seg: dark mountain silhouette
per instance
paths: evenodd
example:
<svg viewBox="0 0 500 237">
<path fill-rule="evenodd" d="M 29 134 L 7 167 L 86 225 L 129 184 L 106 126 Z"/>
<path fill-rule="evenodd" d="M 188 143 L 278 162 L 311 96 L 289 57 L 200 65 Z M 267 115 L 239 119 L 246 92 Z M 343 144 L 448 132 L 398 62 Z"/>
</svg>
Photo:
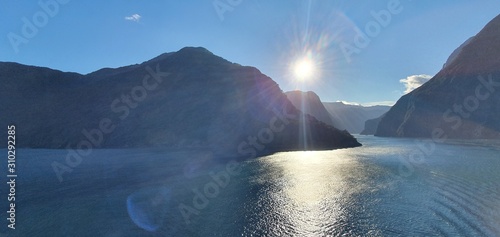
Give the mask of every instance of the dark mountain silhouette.
<svg viewBox="0 0 500 237">
<path fill-rule="evenodd" d="M 471 42 L 474 37 L 471 37 L 463 43 L 458 48 L 454 50 L 450 56 L 448 58 L 446 62 L 443 66 L 443 68 L 452 63 L 457 57 L 461 52 L 463 48 Z"/>
<path fill-rule="evenodd" d="M 324 106 L 331 115 L 332 119 L 337 126 L 336 127 L 340 129 L 349 131 L 351 133 L 358 134 L 362 132 L 365 126 L 365 122 L 370 119 L 373 119 L 379 117 L 390 109 L 390 106 L 384 106 L 380 105 L 372 106 L 366 106 L 346 104 L 342 102 L 323 102 Z"/>
<path fill-rule="evenodd" d="M 337 127 L 332 120 L 330 115 L 321 101 L 318 95 L 312 91 L 304 92 L 296 90 L 297 91 L 290 91 L 285 93 L 287 97 L 292 103 L 296 108 L 305 113 L 313 116 L 320 121 L 328 125 L 332 126 Z"/>
<path fill-rule="evenodd" d="M 430 137 L 467 139 L 478 138 L 483 139 L 500 138 L 500 108 L 499 104 L 500 98 L 500 15 L 490 22 L 475 36 L 458 49 L 455 57 L 449 61 L 441 71 L 425 84 L 401 98 L 381 120 L 375 135 L 380 136 L 403 137 Z"/>
<path fill-rule="evenodd" d="M 0 110 L 3 114 L 0 118 L 0 124 L 5 127 L 9 124 L 16 124 L 17 147 L 44 148 L 98 148 L 151 147 L 184 148 L 208 148 L 223 156 L 264 154 L 277 151 L 309 149 L 329 149 L 359 146 L 358 142 L 349 134 L 326 125 L 309 116 L 302 115 L 289 101 L 276 83 L 255 68 L 241 66 L 214 55 L 206 49 L 187 47 L 177 52 L 164 54 L 143 63 L 114 69 L 106 68 L 86 75 L 12 63 L 0 63 L 0 80 L 4 86 L 0 88 Z M 3 148 L 7 144 L 5 135 L 1 142 Z"/>
</svg>

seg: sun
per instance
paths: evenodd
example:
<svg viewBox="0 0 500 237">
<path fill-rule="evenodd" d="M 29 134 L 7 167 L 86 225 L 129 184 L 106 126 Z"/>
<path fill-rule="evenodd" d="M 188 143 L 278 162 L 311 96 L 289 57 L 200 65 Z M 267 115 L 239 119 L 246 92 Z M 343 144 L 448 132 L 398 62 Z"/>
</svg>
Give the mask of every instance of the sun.
<svg viewBox="0 0 500 237">
<path fill-rule="evenodd" d="M 303 58 L 296 61 L 293 68 L 295 76 L 300 80 L 306 80 L 310 79 L 314 76 L 315 72 L 315 67 L 314 63 L 311 59 L 307 58 Z"/>
</svg>

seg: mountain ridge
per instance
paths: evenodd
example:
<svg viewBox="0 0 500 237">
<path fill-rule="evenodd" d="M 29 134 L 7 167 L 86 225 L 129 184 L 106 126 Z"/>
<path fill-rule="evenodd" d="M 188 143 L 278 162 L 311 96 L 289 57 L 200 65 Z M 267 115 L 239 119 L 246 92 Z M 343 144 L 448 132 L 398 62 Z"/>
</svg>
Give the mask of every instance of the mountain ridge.
<svg viewBox="0 0 500 237">
<path fill-rule="evenodd" d="M 311 91 L 304 92 L 297 90 L 285 92 L 285 94 L 295 107 L 305 113 L 309 114 L 313 116 L 320 121 L 328 125 L 338 128 L 334 121 L 330 118 L 332 117 L 325 107 L 317 94 Z"/>
<path fill-rule="evenodd" d="M 398 101 L 381 120 L 375 134 L 377 136 L 400 137 L 433 137 L 436 133 L 454 139 L 500 139 L 500 123 L 498 119 L 500 115 L 500 108 L 497 103 L 500 99 L 500 14 L 493 19 L 475 36 L 466 44 L 462 46 L 455 58 L 431 79 L 420 87 L 402 97 Z"/>
<path fill-rule="evenodd" d="M 186 47 L 176 52 L 163 54 L 142 63 L 112 69 L 106 68 L 84 75 L 18 64 L 18 70 L 9 70 L 10 64 L 0 63 L 0 80 L 7 86 L 2 88 L 0 109 L 11 112 L 8 116 L 0 118 L 0 124 L 15 123 L 20 137 L 18 147 L 45 148 L 75 148 L 84 141 L 90 142 L 94 138 L 94 147 L 105 148 L 146 147 L 165 147 L 170 148 L 197 147 L 211 149 L 222 156 L 238 154 L 238 147 L 253 136 L 267 142 L 264 147 L 255 145 L 255 154 L 268 154 L 276 151 L 310 149 L 330 149 L 352 147 L 361 145 L 350 134 L 327 126 L 312 118 L 301 114 L 284 95 L 278 84 L 255 68 L 232 63 L 203 48 Z M 271 119 L 280 118 L 275 111 L 295 115 L 280 133 L 274 132 L 270 142 L 263 135 L 254 132 L 267 131 Z M 102 140 L 97 134 L 103 122 L 109 127 L 115 127 L 111 133 L 102 133 Z M 300 134 L 299 126 L 306 126 L 309 134 Z"/>
</svg>

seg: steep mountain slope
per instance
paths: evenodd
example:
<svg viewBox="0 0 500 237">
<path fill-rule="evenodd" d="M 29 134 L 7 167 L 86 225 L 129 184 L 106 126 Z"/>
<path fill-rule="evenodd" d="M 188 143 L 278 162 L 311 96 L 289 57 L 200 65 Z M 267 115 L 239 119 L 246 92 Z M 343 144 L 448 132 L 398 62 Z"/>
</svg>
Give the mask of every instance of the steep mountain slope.
<svg viewBox="0 0 500 237">
<path fill-rule="evenodd" d="M 0 111 L 7 113 L 0 117 L 0 125 L 15 124 L 19 147 L 46 148 L 64 148 L 145 147 L 200 148 L 210 149 L 221 155 L 243 155 L 248 156 L 284 150 L 313 149 L 328 149 L 357 146 L 361 145 L 349 134 L 327 126 L 308 116 L 303 116 L 289 101 L 275 82 L 254 68 L 241 66 L 214 55 L 206 49 L 188 47 L 174 53 L 163 54 L 144 63 L 113 69 L 107 68 L 85 75 L 11 63 L 0 63 L 0 80 L 4 86 L 0 90 Z M 2 148 L 7 144 L 5 135 L 1 139 Z M 301 134 L 305 129 L 308 134 Z"/>
<path fill-rule="evenodd" d="M 387 112 L 390 108 L 390 106 L 383 106 L 379 105 L 375 106 L 366 106 L 345 104 L 341 102 L 323 102 L 324 106 L 331 115 L 332 119 L 339 129 L 346 130 L 351 133 L 358 134 L 362 132 L 364 128 L 365 124 L 367 120 L 376 118 Z"/>
<path fill-rule="evenodd" d="M 490 22 L 460 50 L 457 56 L 429 81 L 417 89 L 402 97 L 381 120 L 375 135 L 380 136 L 403 137 L 430 137 L 465 138 L 469 139 L 474 138 L 500 138 L 500 40 L 500 16 L 497 16 Z"/>
<path fill-rule="evenodd" d="M 363 135 L 374 135 L 376 132 L 379 124 L 385 114 L 377 118 L 367 120 L 365 123 L 365 124 L 364 128 L 360 134 Z"/>
<path fill-rule="evenodd" d="M 337 127 L 335 123 L 331 119 L 330 115 L 321 101 L 318 95 L 311 91 L 305 92 L 300 91 L 296 90 L 297 91 L 290 91 L 285 93 L 287 97 L 292 103 L 295 107 L 305 113 L 313 116 L 320 121 L 328 125 L 332 126 Z"/>
<path fill-rule="evenodd" d="M 467 45 L 472 41 L 474 37 L 470 37 L 470 38 L 465 41 L 465 42 L 452 52 L 452 53 L 448 58 L 446 62 L 443 66 L 444 69 L 446 66 L 451 64 L 457 57 L 461 52 L 463 48 Z"/>
</svg>

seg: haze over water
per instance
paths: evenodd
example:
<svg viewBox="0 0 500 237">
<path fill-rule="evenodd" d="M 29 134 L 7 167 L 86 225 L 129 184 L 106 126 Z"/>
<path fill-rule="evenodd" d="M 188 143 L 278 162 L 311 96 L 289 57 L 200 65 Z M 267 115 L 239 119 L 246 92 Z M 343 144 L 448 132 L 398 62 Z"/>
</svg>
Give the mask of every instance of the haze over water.
<svg viewBox="0 0 500 237">
<path fill-rule="evenodd" d="M 330 151 L 284 152 L 243 162 L 240 174 L 231 176 L 227 186 L 219 188 L 218 194 L 208 198 L 205 208 L 197 209 L 193 206 L 194 189 L 203 193 L 204 186 L 213 181 L 208 173 L 224 171 L 226 162 L 218 163 L 207 151 L 179 152 L 166 153 L 156 149 L 96 150 L 60 184 L 49 166 L 53 160 L 63 158 L 67 153 L 63 150 L 19 149 L 19 198 L 18 229 L 15 233 L 21 236 L 59 236 L 67 234 L 74 236 L 352 236 L 491 236 L 500 235 L 500 162 L 498 158 L 499 147 L 493 144 L 477 143 L 436 144 L 435 152 L 424 156 L 423 162 L 409 163 L 411 167 L 400 172 L 404 160 L 408 161 L 411 154 L 419 149 L 413 139 L 391 139 L 359 136 L 363 147 Z M 188 224 L 179 209 L 181 203 L 199 212 L 190 215 Z"/>
</svg>

